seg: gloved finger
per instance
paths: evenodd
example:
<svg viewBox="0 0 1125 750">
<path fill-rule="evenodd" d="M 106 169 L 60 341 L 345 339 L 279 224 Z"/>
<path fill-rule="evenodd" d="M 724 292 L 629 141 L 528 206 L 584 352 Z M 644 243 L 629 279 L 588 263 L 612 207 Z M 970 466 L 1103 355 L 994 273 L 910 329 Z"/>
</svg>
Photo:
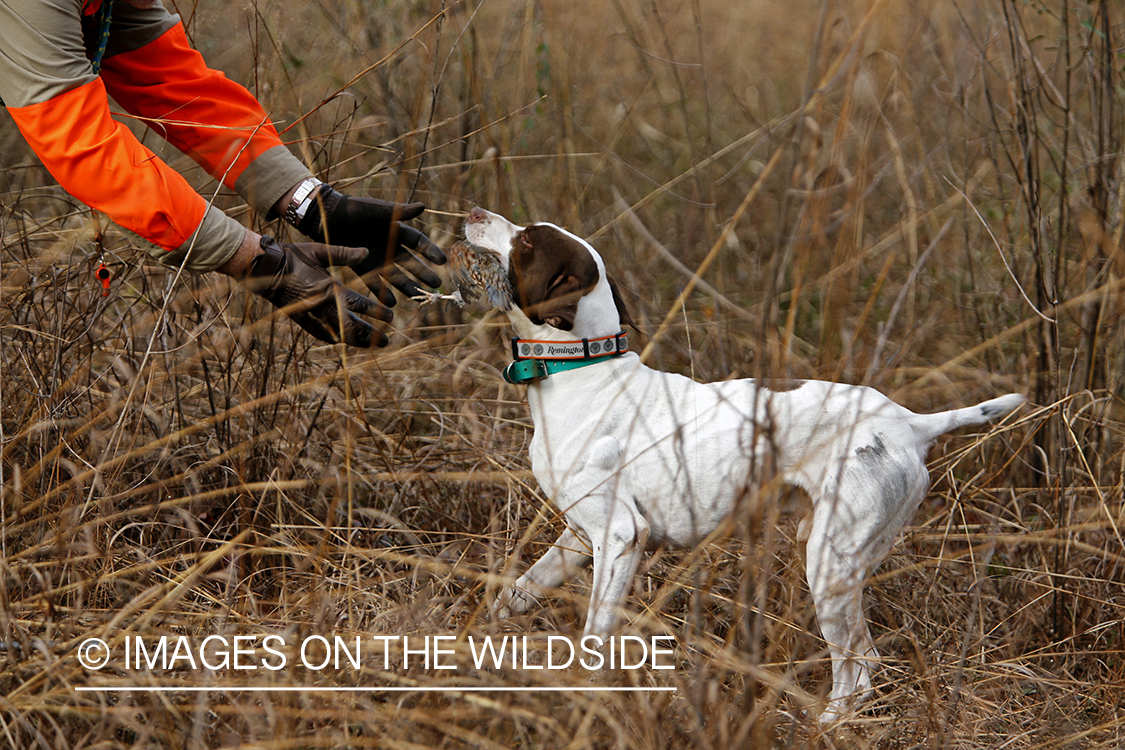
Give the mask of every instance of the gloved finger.
<svg viewBox="0 0 1125 750">
<path fill-rule="evenodd" d="M 386 290 L 385 283 L 388 283 L 408 298 L 412 298 L 423 294 L 421 287 L 397 266 L 393 265 L 373 270 L 361 277 L 370 289 L 377 285 Z M 435 288 L 441 283 L 430 285 Z"/>
<path fill-rule="evenodd" d="M 444 265 L 447 261 L 444 252 L 423 233 L 412 227 L 399 225 L 397 241 L 399 245 L 419 253 L 427 260 L 438 265 Z"/>
<path fill-rule="evenodd" d="M 282 312 L 322 340 L 335 342 L 335 338 L 329 340 L 323 330 L 318 333 L 315 329 L 332 329 L 338 332 L 339 310 L 350 316 L 364 315 L 386 322 L 393 319 L 393 311 L 388 307 L 327 278 L 324 285 L 319 291 L 307 296 L 294 299 L 280 307 Z"/>
<path fill-rule="evenodd" d="M 357 269 L 375 266 L 376 260 L 373 252 L 361 247 L 349 247 L 316 243 L 304 243 L 300 246 L 310 260 L 325 267 L 335 265 L 346 265 Z M 384 285 L 378 274 L 365 274 L 363 278 L 366 285 L 376 295 L 379 305 L 385 308 L 393 307 L 396 302 L 394 293 Z M 361 314 L 372 314 L 384 320 L 389 320 L 391 313 L 387 310 L 376 313 L 368 313 L 361 309 L 354 309 Z M 363 304 L 372 301 L 350 290 L 346 290 L 352 295 L 349 299 L 364 300 L 354 304 Z"/>
<path fill-rule="evenodd" d="M 345 315 L 345 322 L 343 327 L 344 343 L 353 346 L 368 348 L 373 346 L 382 347 L 388 345 L 388 338 L 383 332 L 366 321 L 349 312 Z"/>
<path fill-rule="evenodd" d="M 334 288 L 334 293 L 340 297 L 344 309 L 352 313 L 375 318 L 387 322 L 393 319 L 393 312 L 389 306 L 376 301 L 349 288 L 337 283 Z M 330 299 L 327 304 L 336 305 L 335 299 Z"/>
<path fill-rule="evenodd" d="M 385 346 L 388 342 L 387 337 L 371 324 L 349 312 L 345 316 L 345 321 L 342 331 L 336 314 L 316 314 L 311 312 L 293 317 L 296 323 L 309 334 L 322 341 L 333 344 L 342 341 L 351 346 L 366 348 L 373 346 Z"/>
<path fill-rule="evenodd" d="M 350 247 L 311 242 L 295 245 L 300 249 L 307 259 L 316 263 L 322 268 L 340 265 L 351 266 L 366 259 L 371 254 L 368 249 L 360 247 Z"/>
<path fill-rule="evenodd" d="M 416 203 L 400 204 L 400 211 L 397 216 L 398 221 L 407 221 L 416 218 L 422 214 L 426 208 L 423 203 L 414 202 Z"/>
<path fill-rule="evenodd" d="M 311 311 L 303 314 L 291 316 L 293 321 L 308 333 L 317 339 L 326 343 L 334 344 L 340 342 L 342 333 L 337 318 L 333 316 L 317 314 L 321 311 Z M 361 335 L 351 337 L 361 341 L 365 338 Z"/>
<path fill-rule="evenodd" d="M 416 218 L 425 211 L 425 204 L 416 202 L 407 204 L 403 204 L 377 199 L 362 197 L 349 197 L 348 202 L 348 209 L 352 221 L 360 224 L 373 221 L 388 222 L 393 220 L 406 221 Z"/>
<path fill-rule="evenodd" d="M 393 311 L 388 307 L 337 283 L 335 291 L 337 297 L 328 301 L 332 308 L 332 321 L 339 321 L 338 314 L 343 313 L 343 328 L 344 342 L 349 345 L 363 347 L 386 346 L 388 342 L 386 335 L 380 330 L 358 315 L 376 317 L 385 322 L 389 322 L 393 317 Z"/>
<path fill-rule="evenodd" d="M 403 269 L 427 286 L 437 289 L 441 284 L 441 279 L 435 271 L 412 255 L 399 258 L 399 263 Z"/>
<path fill-rule="evenodd" d="M 353 315 L 349 314 L 350 321 L 345 326 L 345 343 L 355 346 L 368 348 L 373 347 L 384 347 L 388 345 L 389 340 L 385 333 Z"/>
<path fill-rule="evenodd" d="M 388 281 L 393 286 L 409 296 L 422 295 L 421 287 L 400 268 L 394 264 L 378 266 L 368 262 L 357 264 L 353 268 L 370 290 L 378 296 L 381 302 L 393 305 L 393 302 L 388 302 L 384 295 L 394 296 L 385 286 L 384 281 Z M 409 260 L 400 259 L 401 264 L 424 284 L 435 289 L 441 286 L 441 279 L 434 271 L 410 254 Z"/>
<path fill-rule="evenodd" d="M 384 282 L 381 276 L 377 273 L 373 272 L 365 275 L 361 278 L 367 287 L 375 296 L 380 303 L 388 307 L 393 307 L 396 303 L 396 298 L 394 293 Z"/>
<path fill-rule="evenodd" d="M 324 293 L 319 304 L 307 311 L 293 316 L 294 320 L 304 329 L 321 340 L 332 343 L 342 340 L 348 345 L 364 347 L 386 345 L 387 337 L 373 325 L 359 316 L 365 315 L 385 321 L 390 321 L 394 314 L 390 309 L 337 283 Z M 341 330 L 341 313 L 343 325 Z"/>
<path fill-rule="evenodd" d="M 414 280 L 399 271 L 389 279 L 389 283 L 401 292 L 407 299 L 413 299 L 424 295 L 424 291 Z"/>
</svg>

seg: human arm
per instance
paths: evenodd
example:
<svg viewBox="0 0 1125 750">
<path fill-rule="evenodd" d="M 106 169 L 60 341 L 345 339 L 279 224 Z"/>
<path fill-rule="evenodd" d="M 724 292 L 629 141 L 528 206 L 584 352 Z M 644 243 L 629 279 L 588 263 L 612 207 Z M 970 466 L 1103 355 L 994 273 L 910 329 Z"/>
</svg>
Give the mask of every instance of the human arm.
<svg viewBox="0 0 1125 750">
<path fill-rule="evenodd" d="M 110 113 L 105 80 L 92 72 L 83 47 L 81 3 L 65 1 L 0 0 L 0 95 L 9 106 L 8 111 L 42 162 L 68 192 L 150 243 L 150 252 L 165 264 L 197 272 L 220 270 L 248 284 L 251 289 L 283 309 L 309 332 L 325 341 L 341 340 L 358 346 L 387 343 L 385 336 L 359 315 L 388 320 L 389 310 L 333 281 L 324 270 L 330 265 L 353 265 L 367 258 L 369 251 L 308 245 L 297 246 L 265 241 L 209 204 Z M 282 166 L 271 171 L 279 193 L 309 172 L 285 150 L 272 126 L 235 128 L 174 121 L 169 109 L 158 113 L 162 99 L 193 95 L 191 86 L 182 82 L 162 87 L 158 79 L 130 74 L 121 43 L 114 43 L 104 66 L 112 83 L 127 78 L 146 93 L 137 111 L 148 111 L 153 128 L 171 126 L 180 145 L 210 156 L 202 160 L 234 181 L 231 169 L 263 161 Z M 125 43 L 153 44 L 179 28 L 177 24 L 130 23 L 127 13 L 120 32 Z M 195 95 L 204 96 L 209 89 L 242 90 L 243 122 L 264 120 L 264 114 L 245 90 L 230 84 L 220 74 L 202 73 L 209 83 L 196 82 Z M 217 155 L 224 150 L 236 156 L 225 166 Z M 209 132 L 222 134 L 218 141 L 192 135 Z M 237 156 L 249 153 L 257 157 L 241 164 Z"/>
<path fill-rule="evenodd" d="M 415 280 L 432 287 L 440 284 L 440 279 L 423 261 L 445 263 L 444 255 L 421 231 L 401 222 L 416 218 L 424 209 L 423 204 L 396 204 L 367 198 L 345 196 L 311 176 L 307 168 L 287 150 L 259 102 L 243 87 L 208 67 L 200 54 L 189 45 L 182 27 L 177 23 L 164 30 L 166 13 L 160 9 L 131 10 L 122 22 L 125 32 L 145 45 L 123 50 L 110 46 L 102 72 L 112 96 L 130 111 L 144 118 L 170 142 L 189 155 L 218 180 L 244 197 L 260 214 L 283 218 L 315 241 L 369 249 L 367 259 L 352 266 L 384 304 L 394 305 L 395 297 L 381 282 L 384 278 L 411 298 L 421 293 Z"/>
</svg>

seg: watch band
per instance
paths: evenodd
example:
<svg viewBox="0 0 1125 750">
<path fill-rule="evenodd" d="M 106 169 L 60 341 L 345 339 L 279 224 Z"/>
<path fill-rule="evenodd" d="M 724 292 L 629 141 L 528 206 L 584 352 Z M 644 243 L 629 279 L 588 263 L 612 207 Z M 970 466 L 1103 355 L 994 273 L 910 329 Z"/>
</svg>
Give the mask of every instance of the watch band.
<svg viewBox="0 0 1125 750">
<path fill-rule="evenodd" d="M 298 184 L 286 208 L 284 218 L 291 226 L 296 226 L 304 218 L 316 195 L 316 189 L 324 183 L 316 177 L 308 177 Z"/>
</svg>

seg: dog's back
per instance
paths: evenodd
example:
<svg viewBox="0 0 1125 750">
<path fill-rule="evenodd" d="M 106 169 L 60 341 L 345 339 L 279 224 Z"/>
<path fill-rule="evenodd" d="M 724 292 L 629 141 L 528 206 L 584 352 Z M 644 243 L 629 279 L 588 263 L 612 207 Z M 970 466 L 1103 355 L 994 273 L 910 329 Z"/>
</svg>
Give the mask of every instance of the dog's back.
<svg viewBox="0 0 1125 750">
<path fill-rule="evenodd" d="M 535 399 L 575 406 L 563 413 L 547 409 L 542 431 L 553 436 L 532 445 L 532 465 L 545 491 L 567 508 L 567 496 L 576 501 L 596 487 L 613 482 L 617 493 L 627 492 L 651 524 L 649 545 L 692 546 L 716 528 L 746 489 L 754 471 L 775 470 L 784 480 L 818 497 L 836 482 L 846 460 L 861 461 L 869 473 L 887 475 L 892 486 L 929 481 L 920 462 L 936 437 L 950 430 L 999 418 L 1019 406 L 1023 396 L 1005 396 L 974 407 L 928 415 L 915 414 L 872 388 L 820 381 L 797 381 L 778 391 L 772 382 L 749 379 L 704 383 L 643 366 L 633 354 L 576 377 L 544 381 Z"/>
</svg>

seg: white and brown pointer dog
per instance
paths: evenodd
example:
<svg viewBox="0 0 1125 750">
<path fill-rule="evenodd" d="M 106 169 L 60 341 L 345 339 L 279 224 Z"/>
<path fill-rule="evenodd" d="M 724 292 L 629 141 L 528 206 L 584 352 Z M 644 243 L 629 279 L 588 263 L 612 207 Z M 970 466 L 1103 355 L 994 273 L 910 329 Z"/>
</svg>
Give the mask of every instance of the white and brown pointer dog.
<svg viewBox="0 0 1125 750">
<path fill-rule="evenodd" d="M 983 424 L 1005 416 L 1025 402 L 1023 395 L 1010 394 L 968 407 L 935 414 L 915 414 L 871 388 L 807 380 L 786 391 L 772 391 L 750 379 L 705 384 L 645 367 L 623 344 L 622 325 L 632 323 L 598 253 L 583 239 L 547 222 L 520 227 L 495 214 L 474 207 L 465 230 L 467 242 L 498 255 L 516 295 L 508 313 L 518 341 L 513 344 L 517 358 L 506 375 L 514 382 L 526 382 L 534 429 L 530 450 L 533 471 L 544 492 L 565 516 L 568 527 L 552 548 L 497 599 L 497 613 L 502 617 L 527 609 L 537 597 L 562 584 L 574 570 L 593 562 L 592 594 L 584 634 L 606 636 L 613 631 L 643 551 L 662 545 L 690 548 L 716 529 L 748 487 L 750 475 L 768 462 L 786 482 L 801 488 L 812 498 L 812 512 L 800 522 L 799 536 L 806 539 L 807 576 L 820 628 L 832 658 L 832 689 L 821 722 L 833 721 L 871 692 L 870 669 L 878 658 L 863 611 L 862 592 L 865 579 L 917 508 L 930 484 L 924 458 L 937 437 L 960 427 Z"/>
</svg>

